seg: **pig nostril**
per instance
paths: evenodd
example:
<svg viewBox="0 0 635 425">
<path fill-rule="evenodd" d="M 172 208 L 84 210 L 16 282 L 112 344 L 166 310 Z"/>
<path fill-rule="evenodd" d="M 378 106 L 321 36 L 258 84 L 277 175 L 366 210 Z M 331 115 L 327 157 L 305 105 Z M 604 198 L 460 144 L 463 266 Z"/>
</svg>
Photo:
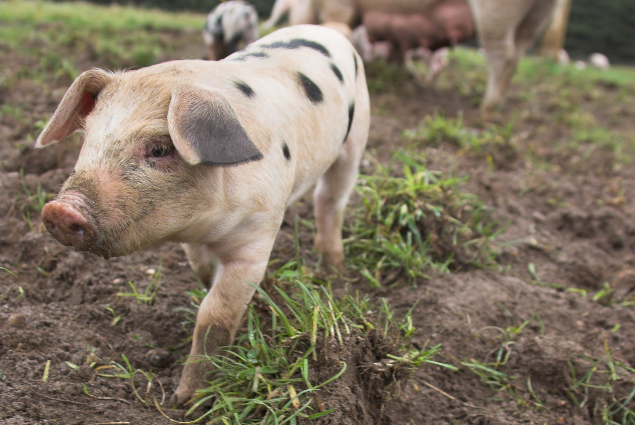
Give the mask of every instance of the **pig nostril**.
<svg viewBox="0 0 635 425">
<path fill-rule="evenodd" d="M 70 226 L 70 230 L 75 233 L 76 233 L 82 237 L 85 231 L 85 230 L 83 226 L 77 224 L 73 224 Z"/>
</svg>

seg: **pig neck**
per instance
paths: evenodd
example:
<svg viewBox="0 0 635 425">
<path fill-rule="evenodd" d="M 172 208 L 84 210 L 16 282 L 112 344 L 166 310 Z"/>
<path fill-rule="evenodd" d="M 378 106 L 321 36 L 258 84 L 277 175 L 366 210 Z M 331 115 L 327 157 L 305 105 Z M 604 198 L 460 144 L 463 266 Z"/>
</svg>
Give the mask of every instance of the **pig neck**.
<svg viewBox="0 0 635 425">
<path fill-rule="evenodd" d="M 273 205 L 264 204 L 253 195 L 246 190 L 246 186 L 242 184 L 236 184 L 236 180 L 245 176 L 239 166 L 222 167 L 212 166 L 210 176 L 205 184 L 217 188 L 206 197 L 212 202 L 205 202 L 207 209 L 194 218 L 185 230 L 174 238 L 178 242 L 206 244 L 213 252 L 220 254 L 225 251 L 230 252 L 237 247 L 253 240 L 254 236 L 262 232 L 263 228 L 277 231 L 278 223 L 272 219 L 271 209 Z M 281 210 L 274 216 L 281 216 L 285 210 Z"/>
</svg>

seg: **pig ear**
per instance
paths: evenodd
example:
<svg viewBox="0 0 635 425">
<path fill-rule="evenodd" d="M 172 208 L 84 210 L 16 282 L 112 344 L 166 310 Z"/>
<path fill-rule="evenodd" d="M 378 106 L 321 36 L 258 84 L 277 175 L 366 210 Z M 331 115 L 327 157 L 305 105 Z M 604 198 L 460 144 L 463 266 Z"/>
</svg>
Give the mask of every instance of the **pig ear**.
<svg viewBox="0 0 635 425">
<path fill-rule="evenodd" d="M 177 150 L 184 160 L 191 164 L 232 165 L 263 159 L 263 157 L 243 128 L 234 110 L 224 96 L 218 92 L 189 85 L 178 85 L 173 88 L 171 100 L 168 111 L 168 128 L 170 135 Z"/>
<path fill-rule="evenodd" d="M 98 93 L 102 90 L 105 85 L 113 79 L 112 75 L 102 70 L 96 69 L 83 72 L 73 83 L 67 91 L 52 117 L 39 136 L 34 147 L 41 148 L 59 142 L 80 128 L 84 120 L 94 107 Z"/>
</svg>

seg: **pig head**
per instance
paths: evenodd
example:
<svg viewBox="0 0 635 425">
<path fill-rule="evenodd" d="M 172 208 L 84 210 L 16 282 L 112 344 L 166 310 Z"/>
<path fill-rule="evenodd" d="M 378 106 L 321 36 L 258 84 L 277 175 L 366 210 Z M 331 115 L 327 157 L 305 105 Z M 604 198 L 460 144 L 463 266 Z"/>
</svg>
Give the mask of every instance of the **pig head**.
<svg viewBox="0 0 635 425">
<path fill-rule="evenodd" d="M 106 258 L 124 255 L 169 240 L 186 241 L 192 228 L 198 226 L 195 208 L 201 213 L 210 211 L 211 205 L 201 202 L 200 195 L 210 190 L 201 186 L 209 179 L 196 164 L 233 165 L 262 158 L 261 154 L 247 136 L 230 105 L 221 94 L 187 85 L 179 85 L 165 76 L 153 82 L 145 82 L 98 70 L 84 72 L 71 86 L 55 114 L 36 142 L 36 147 L 43 147 L 59 141 L 76 130 L 85 130 L 84 144 L 74 171 L 63 186 L 56 200 L 47 204 L 42 211 L 42 219 L 49 232 L 64 245 L 91 252 Z M 205 133 L 214 135 L 218 143 L 207 143 Z M 218 115 L 211 115 L 209 111 L 218 111 Z"/>
<path fill-rule="evenodd" d="M 277 31 L 221 61 L 173 61 L 134 71 L 112 73 L 99 70 L 86 71 L 75 80 L 36 142 L 36 147 L 46 147 L 77 131 L 84 131 L 84 142 L 77 164 L 55 199 L 44 207 L 41 215 L 46 228 L 60 243 L 107 258 L 124 255 L 169 241 L 182 242 L 192 268 L 210 288 L 199 309 L 190 354 L 173 400 L 180 405 L 205 385 L 205 375 L 212 367 L 206 356 L 217 354 L 218 347 L 230 344 L 255 288 L 247 282 L 260 284 L 287 206 L 317 182 L 314 196 L 317 235 L 314 243 L 326 263 L 342 269 L 344 256 L 341 233 L 344 209 L 355 182 L 368 135 L 370 109 L 362 61 L 348 40 L 335 30 L 317 26 L 298 26 Z"/>
</svg>

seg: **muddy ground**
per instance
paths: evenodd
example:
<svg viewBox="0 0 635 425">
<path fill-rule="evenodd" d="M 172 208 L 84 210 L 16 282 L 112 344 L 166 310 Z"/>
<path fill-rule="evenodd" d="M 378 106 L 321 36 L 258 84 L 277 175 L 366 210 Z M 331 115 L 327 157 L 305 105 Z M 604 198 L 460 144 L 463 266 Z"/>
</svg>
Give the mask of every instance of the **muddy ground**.
<svg viewBox="0 0 635 425">
<path fill-rule="evenodd" d="M 368 151 L 387 164 L 392 151 L 410 143 L 401 134 L 435 111 L 453 117 L 462 114 L 465 126 L 481 128 L 514 120 L 515 150 L 510 155 L 495 151 L 490 161 L 447 143 L 419 146 L 425 153 L 429 168 L 471 176 L 464 190 L 480 197 L 508 227 L 499 238 L 498 266 L 482 270 L 470 268 L 448 274 L 432 271 L 414 287 L 404 283 L 373 290 L 357 275 L 349 285 L 374 297 L 387 297 L 399 317 L 405 314 L 416 300 L 420 300 L 413 314 L 417 345 L 442 343 L 442 353 L 435 359 L 458 367 L 458 372 L 431 365 L 421 367 L 409 384 L 379 405 L 354 369 L 321 393 L 322 403 L 339 411 L 320 420 L 323 424 L 602 424 L 601 411 L 614 400 L 623 400 L 633 388 L 633 377 L 611 381 L 612 391 L 591 389 L 587 401 L 574 380 L 596 367 L 593 384 L 601 386 L 610 380 L 603 359 L 609 349 L 613 361 L 635 368 L 635 310 L 630 302 L 635 291 L 635 165 L 613 149 L 595 149 L 588 156 L 589 143 L 567 150 L 556 142 L 572 137 L 574 130 L 555 118 L 560 92 L 540 88 L 540 82 L 515 81 L 506 108 L 483 121 L 476 106 L 479 92 L 462 93 L 442 82 L 435 88 L 422 88 L 406 77 L 399 85 L 381 85 L 370 94 L 374 110 Z M 81 143 L 80 137 L 41 152 L 30 149 L 42 123 L 51 115 L 71 81 L 66 75 L 45 75 L 39 82 L 20 77 L 21 70 L 36 66 L 38 61 L 4 45 L 0 49 L 4 84 L 0 97 L 3 113 L 0 123 L 0 264 L 14 272 L 17 278 L 0 271 L 0 422 L 12 425 L 50 423 L 70 425 L 105 423 L 156 424 L 170 423 L 153 407 L 146 407 L 135 397 L 127 380 L 96 376 L 95 368 L 126 355 L 135 369 L 152 370 L 164 389 L 155 382 L 152 391 L 159 401 L 175 389 L 192 327 L 183 309 L 191 308 L 189 291 L 199 286 L 180 246 L 174 244 L 122 258 L 106 260 L 60 246 L 43 228 L 38 211 L 38 193 L 54 194 L 71 171 Z M 594 86 L 593 93 L 578 93 L 579 107 L 602 125 L 618 129 L 635 139 L 635 92 L 623 92 L 610 84 Z M 310 196 L 289 209 L 271 258 L 286 262 L 293 258 L 293 223 L 297 213 L 302 220 L 313 220 Z M 173 32 L 164 38 L 169 51 L 158 59 L 200 58 L 203 54 L 199 32 Z M 510 359 L 498 369 L 507 375 L 508 389 L 484 383 L 465 362 L 493 363 L 501 345 L 501 331 L 510 335 L 503 349 Z M 161 266 L 161 285 L 154 305 L 138 305 L 134 298 L 117 297 L 117 293 L 130 292 L 129 281 L 144 289 Z M 112 66 L 111 62 L 83 50 L 60 47 L 78 70 Z M 311 228 L 301 225 L 301 250 L 307 261 L 314 261 Z M 147 353 L 156 348 L 169 350 L 169 356 L 157 360 Z M 569 288 L 585 289 L 590 294 L 585 297 Z M 50 364 L 47 382 L 42 379 L 48 360 Z M 529 321 L 520 332 L 509 330 Z M 606 283 L 611 290 L 601 298 Z M 362 172 L 372 172 L 369 162 Z"/>
</svg>

